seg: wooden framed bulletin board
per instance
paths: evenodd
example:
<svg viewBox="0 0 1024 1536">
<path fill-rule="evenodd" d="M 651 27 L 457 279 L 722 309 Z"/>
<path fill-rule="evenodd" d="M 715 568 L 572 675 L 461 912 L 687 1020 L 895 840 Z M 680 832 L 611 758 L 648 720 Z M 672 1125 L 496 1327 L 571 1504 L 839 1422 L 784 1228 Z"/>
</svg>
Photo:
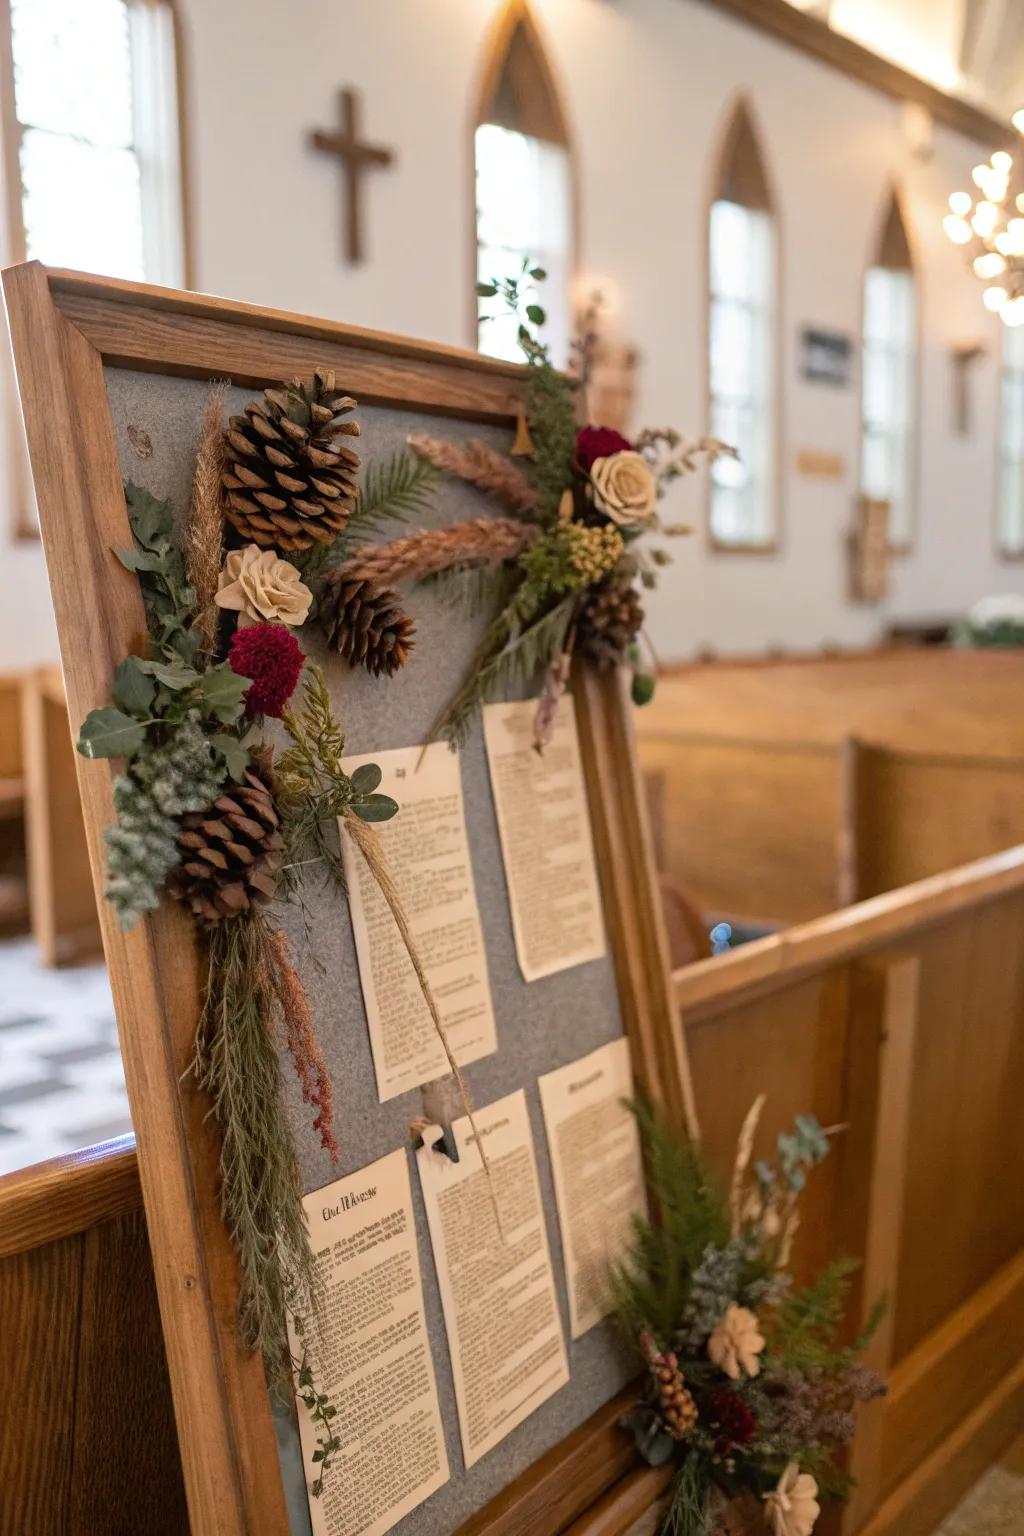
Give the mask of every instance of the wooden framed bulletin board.
<svg viewBox="0 0 1024 1536">
<path fill-rule="evenodd" d="M 108 699 L 114 668 L 145 634 L 141 590 L 111 551 L 131 544 L 122 485 L 127 478 L 184 509 L 209 380 L 228 380 L 228 408 L 236 411 L 261 388 L 330 367 L 358 401 L 366 458 L 445 418 L 446 437 L 478 436 L 507 447 L 523 385 L 523 369 L 477 355 L 210 298 L 54 271 L 31 262 L 6 271 L 4 285 L 73 725 Z M 245 1353 L 235 1334 L 238 1269 L 218 1204 L 218 1140 L 206 1103 L 185 1074 L 200 1006 L 201 955 L 187 914 L 170 902 L 126 935 L 100 901 L 134 1126 L 194 1536 L 305 1536 L 310 1527 L 295 1421 L 273 1414 L 260 1359 Z M 606 956 L 527 984 L 517 967 L 495 817 L 479 727 L 459 756 L 465 811 L 496 1019 L 498 1050 L 465 1070 L 477 1106 L 526 1090 L 563 1325 L 568 1301 L 536 1077 L 626 1034 L 636 1083 L 682 1125 L 690 1092 L 672 998 L 626 700 L 619 679 L 582 672 L 573 691 L 607 938 Z M 605 1322 L 568 1344 L 569 1382 L 467 1471 L 460 1452 L 447 1345 L 418 1184 L 412 1179 L 426 1314 L 448 1453 L 450 1480 L 394 1528 L 404 1536 L 542 1536 L 625 1531 L 656 1498 L 667 1477 L 636 1466 L 629 1437 L 617 1427 L 633 1370 Z M 334 1170 L 315 1138 L 297 1133 L 303 1184 L 312 1191 L 409 1143 L 414 1093 L 377 1102 L 348 909 L 326 895 L 311 917 L 325 935 L 326 976 L 309 988 L 334 1080 L 342 1164 Z M 387 683 L 352 671 L 315 636 L 303 646 L 321 661 L 353 754 L 419 743 L 476 644 L 477 620 L 455 615 L 435 594 L 412 593 L 422 653 Z M 112 818 L 110 765 L 79 761 L 79 776 L 95 880 L 102 882 L 102 831 Z M 488 510 L 475 488 L 454 482 L 435 499 L 436 525 Z"/>
</svg>

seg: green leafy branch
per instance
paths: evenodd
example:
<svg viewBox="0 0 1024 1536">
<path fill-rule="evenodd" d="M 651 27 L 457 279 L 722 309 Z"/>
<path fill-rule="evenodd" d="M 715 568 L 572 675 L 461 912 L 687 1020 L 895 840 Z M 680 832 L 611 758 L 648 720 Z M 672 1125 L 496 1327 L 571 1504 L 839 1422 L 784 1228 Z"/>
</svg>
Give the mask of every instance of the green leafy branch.
<svg viewBox="0 0 1024 1536">
<path fill-rule="evenodd" d="M 341 1451 L 341 1441 L 332 1424 L 337 1415 L 337 1408 L 326 1393 L 317 1392 L 306 1337 L 306 1326 L 301 1316 L 293 1313 L 292 1321 L 294 1330 L 302 1343 L 302 1355 L 299 1361 L 293 1362 L 298 1392 L 316 1430 L 316 1448 L 310 1458 L 318 1470 L 310 1486 L 312 1496 L 318 1498 L 322 1496 L 325 1480 L 333 1465 L 333 1458 Z"/>
<path fill-rule="evenodd" d="M 321 864 L 331 881 L 344 889 L 345 881 L 343 863 L 337 839 L 330 834 L 340 816 L 349 809 L 366 822 L 388 821 L 400 807 L 391 797 L 377 792 L 383 773 L 377 764 L 364 764 L 349 775 L 343 768 L 344 737 L 333 711 L 324 676 L 320 668 L 308 663 L 304 677 L 303 700 L 300 711 L 287 710 L 282 721 L 291 743 L 278 759 L 278 802 L 283 813 L 286 859 L 281 875 L 285 892 L 295 890 L 302 867 Z"/>
</svg>

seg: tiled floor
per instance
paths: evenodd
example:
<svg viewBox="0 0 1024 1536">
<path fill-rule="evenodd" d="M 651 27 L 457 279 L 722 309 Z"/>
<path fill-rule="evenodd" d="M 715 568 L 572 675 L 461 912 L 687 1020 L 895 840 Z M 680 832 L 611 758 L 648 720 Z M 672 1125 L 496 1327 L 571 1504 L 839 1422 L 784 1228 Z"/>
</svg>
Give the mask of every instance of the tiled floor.
<svg viewBox="0 0 1024 1536">
<path fill-rule="evenodd" d="M 996 1466 L 991 1468 L 941 1526 L 935 1536 L 1024 1536 L 1024 1435 L 1015 1443 Z"/>
<path fill-rule="evenodd" d="M 40 968 L 30 940 L 0 942 L 0 1174 L 130 1131 L 131 1127 L 107 973 L 103 964 L 55 970 Z"/>
</svg>

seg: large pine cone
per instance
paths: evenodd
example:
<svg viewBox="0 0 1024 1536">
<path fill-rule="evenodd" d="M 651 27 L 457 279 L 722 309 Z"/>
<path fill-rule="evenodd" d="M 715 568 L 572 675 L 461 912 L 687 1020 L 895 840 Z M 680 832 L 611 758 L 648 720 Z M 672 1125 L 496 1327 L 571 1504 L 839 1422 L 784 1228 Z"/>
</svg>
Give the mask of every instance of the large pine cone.
<svg viewBox="0 0 1024 1536">
<path fill-rule="evenodd" d="M 395 592 L 366 577 L 348 573 L 343 566 L 325 578 L 318 600 L 319 615 L 329 643 L 351 666 L 362 665 L 375 675 L 391 675 L 405 664 L 413 647 L 415 623 L 403 610 L 401 600 Z"/>
<path fill-rule="evenodd" d="M 195 917 L 210 927 L 273 898 L 284 845 L 278 814 L 270 787 L 256 771 L 249 769 L 242 784 L 229 786 L 207 810 L 183 816 L 178 841 L 183 858 L 170 877 L 169 889 L 176 898 L 187 901 Z"/>
<path fill-rule="evenodd" d="M 581 654 L 602 670 L 608 670 L 622 663 L 627 649 L 641 629 L 644 621 L 644 611 L 633 585 L 612 577 L 594 586 L 588 596 L 578 622 L 576 645 Z"/>
<path fill-rule="evenodd" d="M 336 386 L 334 371 L 316 372 L 310 386 L 297 379 L 276 389 L 266 389 L 261 399 L 248 402 L 242 415 L 232 416 L 225 434 L 227 458 L 222 480 L 225 491 L 225 516 L 244 540 L 291 553 L 311 548 L 314 542 L 331 543 L 346 525 L 356 498 L 355 474 L 361 459 L 342 439 L 360 434 L 358 422 L 345 420 L 357 402 Z"/>
</svg>

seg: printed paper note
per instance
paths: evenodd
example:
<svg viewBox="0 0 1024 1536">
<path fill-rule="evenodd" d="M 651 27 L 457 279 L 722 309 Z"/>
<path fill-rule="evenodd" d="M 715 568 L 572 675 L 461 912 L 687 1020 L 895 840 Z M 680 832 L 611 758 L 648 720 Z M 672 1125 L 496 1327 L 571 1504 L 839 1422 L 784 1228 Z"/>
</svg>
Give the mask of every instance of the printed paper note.
<svg viewBox="0 0 1024 1536">
<path fill-rule="evenodd" d="M 533 748 L 534 701 L 488 705 L 483 712 L 484 733 L 510 902 L 512 923 L 520 969 L 528 982 L 603 956 L 605 935 L 572 698 L 566 696 L 561 702 L 552 739 L 541 756 Z"/>
<path fill-rule="evenodd" d="M 429 1341 L 425 1326 L 421 1278 L 406 1154 L 399 1150 L 305 1198 L 311 1244 L 324 1290 L 323 1317 L 310 1354 L 316 1392 L 325 1393 L 337 1410 L 329 1425 L 342 1443 L 324 1480 L 322 1495 L 309 1501 L 314 1536 L 381 1536 L 447 1481 L 449 1473 Z M 308 1484 L 317 1473 L 311 1458 L 318 1447 L 316 1430 L 301 1399 L 296 1404 Z M 303 1345 L 292 1336 L 293 1353 L 300 1358 Z"/>
<path fill-rule="evenodd" d="M 632 1238 L 631 1215 L 646 1212 L 646 1197 L 638 1132 L 634 1117 L 622 1102 L 633 1095 L 628 1042 L 623 1037 L 568 1065 L 539 1078 L 565 1260 L 572 1338 L 580 1337 L 610 1311 L 607 1277 L 611 1263 L 624 1257 Z"/>
<path fill-rule="evenodd" d="M 458 1164 L 430 1148 L 435 1136 L 427 1130 L 418 1161 L 450 1348 L 465 1464 L 469 1468 L 570 1379 L 558 1307 L 525 1095 L 522 1090 L 473 1113 L 489 1163 L 501 1219 L 500 1231 L 477 1147 L 467 1117 L 453 1123 L 461 1160 Z"/>
<path fill-rule="evenodd" d="M 496 1051 L 496 1032 L 484 946 L 466 833 L 459 760 L 442 742 L 429 747 L 417 771 L 421 748 L 411 747 L 344 759 L 347 773 L 366 762 L 376 762 L 384 773 L 379 789 L 397 800 L 401 811 L 390 821 L 376 825 L 457 1061 L 464 1065 Z M 363 860 L 343 829 L 342 842 L 354 933 L 380 1101 L 387 1100 L 450 1071 L 447 1060 L 395 922 Z"/>
</svg>

